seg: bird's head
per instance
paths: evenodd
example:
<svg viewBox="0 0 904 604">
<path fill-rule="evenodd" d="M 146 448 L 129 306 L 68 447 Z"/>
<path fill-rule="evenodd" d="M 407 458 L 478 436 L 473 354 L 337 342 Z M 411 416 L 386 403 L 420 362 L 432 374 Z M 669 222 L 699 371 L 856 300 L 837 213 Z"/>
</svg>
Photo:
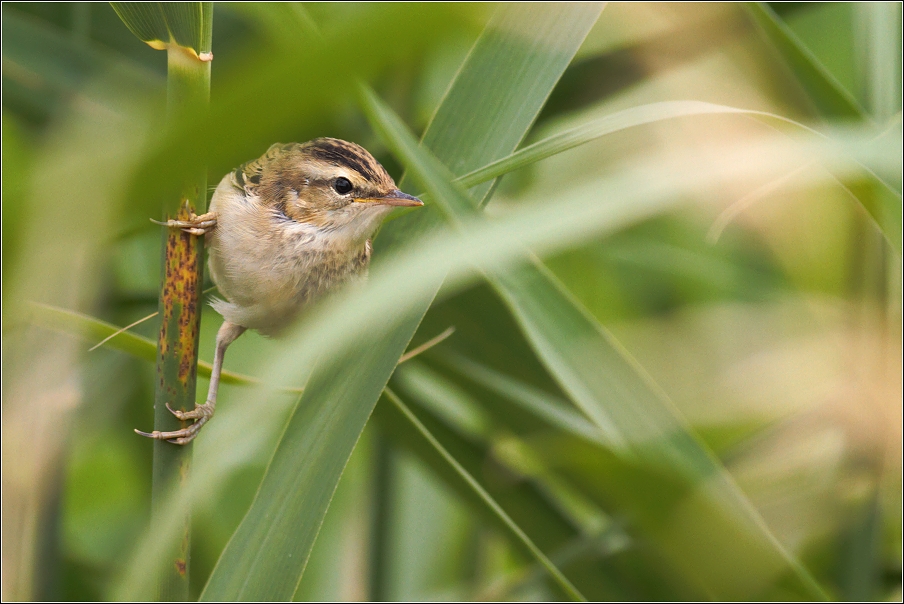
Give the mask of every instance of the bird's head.
<svg viewBox="0 0 904 604">
<path fill-rule="evenodd" d="M 289 219 L 331 230 L 340 230 L 350 238 L 363 240 L 371 236 L 384 216 L 394 207 L 423 206 L 422 201 L 401 191 L 380 163 L 364 148 L 356 144 L 333 138 L 318 138 L 302 144 L 275 145 L 257 162 L 259 166 L 257 194 Z"/>
</svg>

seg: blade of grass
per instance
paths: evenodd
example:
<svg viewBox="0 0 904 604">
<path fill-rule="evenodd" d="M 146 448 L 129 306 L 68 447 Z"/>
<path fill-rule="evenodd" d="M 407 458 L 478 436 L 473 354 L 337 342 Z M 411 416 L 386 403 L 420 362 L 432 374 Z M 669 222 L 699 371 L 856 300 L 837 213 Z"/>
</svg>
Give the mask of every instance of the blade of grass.
<svg viewBox="0 0 904 604">
<path fill-rule="evenodd" d="M 411 359 L 419 355 L 442 342 L 453 334 L 456 329 L 453 327 L 449 327 L 445 331 L 417 347 L 407 352 L 400 358 L 399 363 L 402 363 Z"/>
<path fill-rule="evenodd" d="M 101 347 L 109 341 L 119 335 L 126 332 L 132 328 L 153 318 L 159 314 L 156 310 L 155 312 L 145 316 L 119 329 L 103 339 L 87 350 L 91 352 Z"/>
<path fill-rule="evenodd" d="M 753 2 L 745 4 L 748 14 L 767 40 L 773 45 L 821 114 L 830 118 L 867 118 L 866 113 L 853 96 L 837 80 L 766 3 Z"/>
<path fill-rule="evenodd" d="M 109 323 L 81 313 L 44 304 L 32 303 L 33 312 L 30 317 L 31 322 L 42 327 L 78 337 L 88 342 L 96 342 L 99 338 L 109 339 L 104 343 L 104 347 L 123 352 L 140 359 L 153 362 L 157 359 L 156 344 L 149 339 L 127 331 Z M 260 384 L 260 381 L 252 377 L 224 370 L 221 379 L 223 383 L 242 385 L 251 385 Z M 198 361 L 198 375 L 209 378 L 212 370 L 211 364 L 204 361 Z M 301 388 L 293 388 L 289 391 L 300 392 Z"/>
<path fill-rule="evenodd" d="M 151 319 L 159 315 L 159 311 L 156 311 L 143 317 L 107 336 L 89 349 L 89 352 L 94 350 L 102 346 L 111 339 L 129 330 L 134 327 Z M 202 294 L 206 294 L 216 289 L 216 287 L 212 287 L 207 290 L 203 291 Z"/>
<path fill-rule="evenodd" d="M 791 588 L 803 597 L 825 599 L 825 594 L 802 565 L 781 546 L 720 463 L 687 426 L 661 390 L 619 343 L 566 292 L 564 288 L 536 258 L 509 271 L 490 270 L 489 280 L 514 315 L 538 356 L 579 408 L 598 425 L 616 456 L 635 466 L 638 462 L 672 475 L 696 506 L 689 520 L 700 525 L 708 522 L 707 513 L 724 519 L 723 532 L 704 540 L 676 539 L 661 530 L 655 513 L 644 516 L 651 503 L 641 496 L 631 502 L 632 512 L 639 517 L 640 526 L 655 540 L 672 563 L 708 593 L 724 598 L 744 597 L 744 589 L 758 594 L 788 572 L 794 578 Z M 423 152 L 400 119 L 369 90 L 361 91 L 370 119 L 389 147 L 427 189 L 433 199 L 458 228 L 467 223 L 469 229 L 480 217 L 476 205 L 456 187 L 446 184 L 442 166 Z M 694 564 L 693 560 L 709 561 L 734 554 L 738 538 L 748 543 L 744 582 L 739 574 L 729 575 L 708 564 Z"/>
<path fill-rule="evenodd" d="M 320 525 L 343 468 L 400 355 L 409 342 L 440 285 L 441 276 L 409 302 L 411 309 L 381 317 L 387 324 L 396 326 L 393 332 L 367 344 L 366 349 L 317 368 L 275 454 L 253 505 L 218 561 L 201 599 L 287 599 L 296 591 Z M 462 159 L 462 171 L 481 165 L 513 151 L 527 131 L 549 93 L 587 33 L 601 7 L 589 5 L 503 7 L 476 44 L 425 134 L 425 143 Z M 461 101 L 479 93 L 479 97 L 493 96 L 493 109 L 464 129 L 458 122 Z M 429 226 L 403 219 L 394 221 L 394 232 L 406 242 Z M 507 88 L 493 87 L 500 81 L 484 78 L 486 65 L 506 74 Z M 477 149 L 487 144 L 486 128 L 495 124 L 498 130 L 490 148 Z M 445 139 L 453 130 L 458 143 Z M 538 32 L 524 37 L 525 31 Z"/>
<path fill-rule="evenodd" d="M 443 446 L 392 390 L 388 388 L 384 390 L 386 398 L 399 414 L 394 418 L 389 417 L 384 420 L 396 424 L 403 418 L 429 446 L 432 450 L 477 497 L 482 504 L 497 518 L 514 539 L 522 545 L 543 567 L 568 597 L 575 601 L 587 601 L 584 597 L 554 564 L 549 559 L 522 529 L 506 512 L 476 479 Z"/>
<path fill-rule="evenodd" d="M 507 156 L 458 177 L 456 181 L 469 188 L 554 155 L 611 134 L 634 127 L 685 117 L 726 114 L 735 114 L 786 124 L 800 130 L 822 136 L 819 132 L 801 123 L 774 113 L 740 108 L 700 101 L 685 100 L 650 103 L 627 108 L 608 115 L 593 119 L 563 131 L 552 134 Z"/>
</svg>

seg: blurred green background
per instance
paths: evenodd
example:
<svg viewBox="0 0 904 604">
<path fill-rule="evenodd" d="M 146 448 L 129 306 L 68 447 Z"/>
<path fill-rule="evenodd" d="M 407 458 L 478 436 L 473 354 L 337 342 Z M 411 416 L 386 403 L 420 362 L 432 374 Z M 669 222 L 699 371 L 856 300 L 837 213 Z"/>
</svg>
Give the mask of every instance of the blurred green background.
<svg viewBox="0 0 904 604">
<path fill-rule="evenodd" d="M 661 387 L 690 428 L 723 464 L 785 553 L 802 565 L 831 600 L 901 600 L 901 260 L 845 185 L 829 179 L 797 185 L 789 178 L 729 179 L 701 188 L 654 215 L 607 236 L 543 258 L 547 267 Z M 153 425 L 153 363 L 34 325 L 29 302 L 48 303 L 124 326 L 156 311 L 161 270 L 161 233 L 147 218 L 160 216 L 161 200 L 139 186 L 160 153 L 166 97 L 166 56 L 137 41 L 106 3 L 3 3 L 3 100 L 3 599 L 111 600 L 150 518 L 151 447 L 131 431 Z M 495 290 L 480 282 L 437 300 L 424 319 L 414 344 L 455 326 L 452 337 L 396 370 L 389 385 L 484 485 L 589 599 L 674 600 L 727 597 L 700 587 L 696 571 L 686 569 L 608 486 L 613 468 L 601 446 L 560 427 L 589 424 L 530 345 Z M 314 66 L 287 55 L 290 49 L 320 43 L 252 5 L 215 5 L 211 105 L 233 112 L 212 143 L 207 184 L 276 143 L 331 135 L 368 147 L 399 182 L 404 167 L 370 126 L 350 90 L 355 77 L 362 75 L 417 135 L 423 132 L 466 56 L 496 9 L 495 5 L 312 4 L 302 10 L 329 39 L 346 40 L 350 53 Z M 400 434 L 384 400 L 365 429 L 339 483 L 294 599 L 299 600 L 457 600 L 562 598 L 537 565 L 417 447 Z M 744 5 L 613 4 L 606 7 L 546 102 L 526 143 L 594 117 L 658 100 L 697 100 L 774 113 L 823 130 L 845 116 L 826 113 L 780 46 L 762 33 Z M 781 21 L 865 114 L 857 123 L 901 143 L 901 4 L 791 3 L 772 6 Z M 625 129 L 502 177 L 486 215 L 491 219 L 604 182 L 653 156 L 680 157 L 714 141 L 740 141 L 763 126 L 743 117 L 697 116 Z M 260 448 L 222 441 L 205 445 L 204 454 L 237 457 L 221 489 L 193 509 L 191 587 L 196 597 L 254 498 L 276 441 Z M 676 504 L 666 476 L 640 482 L 648 491 L 630 495 L 663 507 L 671 530 L 696 536 L 710 525 Z M 230 347 L 225 368 L 250 375 L 277 352 L 276 343 L 250 332 Z M 220 317 L 205 306 L 199 356 L 209 362 Z M 715 574 L 744 577 L 745 544 L 741 541 L 732 563 L 701 560 Z M 802 597 L 775 582 L 733 594 L 743 599 Z M 223 386 L 219 407 L 252 405 L 241 386 Z M 900 198 L 901 169 L 876 170 Z M 155 340 L 159 325 L 153 318 L 133 330 Z"/>
</svg>

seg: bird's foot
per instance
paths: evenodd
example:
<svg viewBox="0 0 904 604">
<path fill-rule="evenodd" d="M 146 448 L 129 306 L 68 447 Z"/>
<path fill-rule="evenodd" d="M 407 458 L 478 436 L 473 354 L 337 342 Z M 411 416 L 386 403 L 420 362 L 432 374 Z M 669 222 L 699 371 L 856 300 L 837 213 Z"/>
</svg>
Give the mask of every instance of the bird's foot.
<svg viewBox="0 0 904 604">
<path fill-rule="evenodd" d="M 194 419 L 194 423 L 186 428 L 174 431 L 162 432 L 156 430 L 150 433 L 140 431 L 135 429 L 136 433 L 143 436 L 159 440 L 165 440 L 173 444 L 182 445 L 189 443 L 196 437 L 203 425 L 207 423 L 214 414 L 214 405 L 209 402 L 200 405 L 196 405 L 194 409 L 190 411 L 184 411 L 172 409 L 167 403 L 166 408 L 175 416 L 182 421 Z"/>
<path fill-rule="evenodd" d="M 215 228 L 217 223 L 217 216 L 216 212 L 208 212 L 201 215 L 190 214 L 189 220 L 170 220 L 163 222 L 152 219 L 150 220 L 156 224 L 173 228 L 178 228 L 185 232 L 198 236 L 204 236 Z"/>
</svg>

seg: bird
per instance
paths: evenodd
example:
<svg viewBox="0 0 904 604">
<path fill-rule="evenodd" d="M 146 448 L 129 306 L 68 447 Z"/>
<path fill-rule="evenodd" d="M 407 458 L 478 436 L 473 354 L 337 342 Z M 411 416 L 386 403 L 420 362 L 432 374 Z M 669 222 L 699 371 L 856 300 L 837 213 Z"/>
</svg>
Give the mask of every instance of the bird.
<svg viewBox="0 0 904 604">
<path fill-rule="evenodd" d="M 372 253 L 372 238 L 385 216 L 395 208 L 423 206 L 423 201 L 400 190 L 383 166 L 363 147 L 344 140 L 322 137 L 304 143 L 274 144 L 260 158 L 247 162 L 224 176 L 214 191 L 208 213 L 184 219 L 157 223 L 205 238 L 210 275 L 223 299 L 214 299 L 211 306 L 225 318 L 217 333 L 213 366 L 206 402 L 187 412 L 167 407 L 180 421 L 195 420 L 188 427 L 173 431 L 134 432 L 144 436 L 181 445 L 191 442 L 213 415 L 226 348 L 249 328 L 267 336 L 279 336 L 305 308 L 346 282 L 365 278 Z"/>
</svg>

